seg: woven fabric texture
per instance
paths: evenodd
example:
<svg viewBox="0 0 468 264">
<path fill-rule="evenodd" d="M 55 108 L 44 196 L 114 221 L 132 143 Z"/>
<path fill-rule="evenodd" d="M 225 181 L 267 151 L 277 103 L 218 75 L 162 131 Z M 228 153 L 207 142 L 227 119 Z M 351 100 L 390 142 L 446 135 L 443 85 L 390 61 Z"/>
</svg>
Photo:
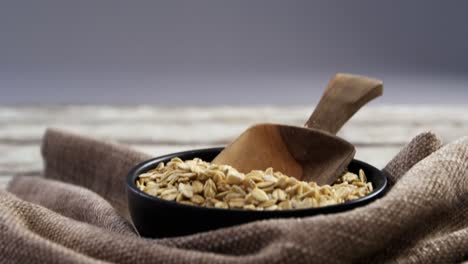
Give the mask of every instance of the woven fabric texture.
<svg viewBox="0 0 468 264">
<path fill-rule="evenodd" d="M 42 177 L 32 176 L 17 176 L 10 183 L 7 190 L 0 190 L 0 263 L 246 263 L 451 263 L 462 262 L 468 258 L 468 136 L 443 146 L 437 137 L 429 132 L 418 135 L 392 159 L 383 170 L 389 178 L 391 187 L 385 196 L 365 206 L 347 212 L 296 219 L 284 219 L 260 221 L 188 236 L 163 239 L 149 239 L 139 237 L 132 227 L 126 203 L 125 176 L 131 167 L 150 157 L 123 146 L 109 143 L 50 128 L 45 134 L 42 147 L 45 169 Z"/>
</svg>

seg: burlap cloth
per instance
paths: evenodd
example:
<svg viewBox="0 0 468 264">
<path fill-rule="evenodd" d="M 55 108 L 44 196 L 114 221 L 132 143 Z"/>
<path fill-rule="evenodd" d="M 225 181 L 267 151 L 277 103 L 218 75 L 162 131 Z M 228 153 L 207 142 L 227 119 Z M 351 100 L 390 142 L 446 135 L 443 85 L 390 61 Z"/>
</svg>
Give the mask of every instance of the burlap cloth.
<svg viewBox="0 0 468 264">
<path fill-rule="evenodd" d="M 132 228 L 127 211 L 124 179 L 130 167 L 150 157 L 122 146 L 107 143 L 55 130 L 49 130 L 44 137 L 42 151 L 45 163 L 44 177 L 17 176 L 10 184 L 7 191 L 0 191 L 0 255 L 2 263 L 198 263 L 386 263 L 449 263 L 465 261 L 468 256 L 468 137 L 443 146 L 433 133 L 424 133 L 413 139 L 384 169 L 391 182 L 391 190 L 382 198 L 366 206 L 348 212 L 297 219 L 267 220 L 189 236 L 166 239 L 147 239 L 139 237 Z M 203 221 L 200 219 L 187 219 L 187 221 Z"/>
</svg>

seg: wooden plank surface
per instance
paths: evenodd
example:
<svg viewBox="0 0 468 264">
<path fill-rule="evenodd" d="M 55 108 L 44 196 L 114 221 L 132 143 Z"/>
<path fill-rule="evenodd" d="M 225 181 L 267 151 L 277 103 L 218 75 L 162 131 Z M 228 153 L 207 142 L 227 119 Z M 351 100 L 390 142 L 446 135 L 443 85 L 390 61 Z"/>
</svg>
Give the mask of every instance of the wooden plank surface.
<svg viewBox="0 0 468 264">
<path fill-rule="evenodd" d="M 209 144 L 213 143 L 224 144 L 241 132 L 247 127 L 257 122 L 273 122 L 300 125 L 306 120 L 311 109 L 307 107 L 261 108 L 179 108 L 123 107 L 99 107 L 93 106 L 75 107 L 46 107 L 0 108 L 0 143 L 30 144 L 39 142 L 46 127 L 52 126 L 64 128 L 79 133 L 131 143 L 158 144 Z M 385 106 L 381 107 L 371 107 L 361 110 L 338 134 L 356 144 L 386 144 L 399 145 L 404 144 L 407 140 L 421 131 L 432 130 L 442 135 L 446 140 L 450 141 L 468 133 L 468 119 L 467 108 L 459 107 L 410 107 Z"/>
<path fill-rule="evenodd" d="M 0 152 L 6 153 L 0 161 L 0 176 L 7 174 L 15 174 L 23 172 L 38 171 L 42 168 L 42 160 L 40 154 L 39 146 L 28 145 L 26 146 L 10 146 L 0 145 Z M 357 150 L 356 158 L 368 161 L 372 161 L 372 164 L 378 167 L 384 166 L 389 160 L 401 148 L 398 146 L 387 146 L 383 148 L 378 146 L 366 146 L 364 147 L 358 147 Z M 222 145 L 179 145 L 175 146 L 167 145 L 146 145 L 132 144 L 131 147 L 138 150 L 153 156 L 157 156 L 170 153 L 193 149 L 202 148 L 221 146 Z"/>
<path fill-rule="evenodd" d="M 300 125 L 306 120 L 313 107 L 298 106 L 294 107 L 168 107 L 133 106 L 24 106 L 22 107 L 0 107 L 0 151 L 3 155 L 0 161 L 0 189 L 14 174 L 42 170 L 42 162 L 39 148 L 42 135 L 47 127 L 56 127 L 99 138 L 127 144 L 139 150 L 154 156 L 189 149 L 224 145 L 252 124 L 259 122 L 270 122 Z M 364 160 L 380 168 L 384 166 L 409 140 L 420 132 L 431 130 L 435 132 L 446 142 L 468 135 L 468 107 L 458 106 L 370 106 L 358 112 L 338 134 L 357 146 L 356 158 Z"/>
</svg>

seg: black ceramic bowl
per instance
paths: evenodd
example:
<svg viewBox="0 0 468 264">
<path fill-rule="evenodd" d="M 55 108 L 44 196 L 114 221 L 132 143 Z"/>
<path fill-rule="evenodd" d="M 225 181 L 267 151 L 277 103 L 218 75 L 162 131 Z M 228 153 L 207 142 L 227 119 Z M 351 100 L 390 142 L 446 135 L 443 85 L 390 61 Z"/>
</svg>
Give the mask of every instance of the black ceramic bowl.
<svg viewBox="0 0 468 264">
<path fill-rule="evenodd" d="M 210 208 L 186 205 L 153 197 L 139 190 L 135 182 L 139 175 L 156 167 L 159 162 L 168 162 L 171 158 L 178 157 L 184 160 L 192 159 L 198 157 L 205 161 L 211 161 L 224 148 L 210 148 L 206 149 L 193 150 L 170 154 L 148 160 L 138 165 L 131 170 L 127 178 L 127 191 L 129 208 L 133 222 L 141 236 L 155 238 L 185 235 L 244 223 L 262 219 L 296 217 L 301 217 L 340 212 L 364 205 L 374 200 L 383 194 L 387 185 L 387 179 L 381 171 L 370 165 L 361 161 L 353 160 L 348 167 L 349 171 L 356 173 L 362 168 L 366 174 L 368 181 L 372 182 L 374 188 L 373 192 L 366 196 L 346 203 L 315 208 L 278 211 L 259 211 Z"/>
</svg>

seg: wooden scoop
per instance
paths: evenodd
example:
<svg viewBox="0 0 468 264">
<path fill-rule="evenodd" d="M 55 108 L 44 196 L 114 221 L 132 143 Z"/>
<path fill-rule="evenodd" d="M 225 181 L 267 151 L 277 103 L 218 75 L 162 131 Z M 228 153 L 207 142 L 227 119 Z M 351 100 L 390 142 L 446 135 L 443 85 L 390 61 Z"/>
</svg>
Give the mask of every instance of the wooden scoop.
<svg viewBox="0 0 468 264">
<path fill-rule="evenodd" d="M 248 129 L 222 151 L 212 162 L 218 164 L 225 164 L 230 165 L 242 172 L 247 173 L 254 169 L 264 170 L 269 167 L 300 180 L 315 181 L 319 184 L 331 184 L 341 175 L 354 157 L 355 149 L 352 144 L 336 136 L 336 133 L 355 112 L 368 102 L 382 94 L 383 86 L 381 81 L 367 77 L 341 73 L 335 75 L 331 80 L 319 103 L 305 125 L 307 127 L 299 127 L 275 124 L 257 124 Z"/>
</svg>

